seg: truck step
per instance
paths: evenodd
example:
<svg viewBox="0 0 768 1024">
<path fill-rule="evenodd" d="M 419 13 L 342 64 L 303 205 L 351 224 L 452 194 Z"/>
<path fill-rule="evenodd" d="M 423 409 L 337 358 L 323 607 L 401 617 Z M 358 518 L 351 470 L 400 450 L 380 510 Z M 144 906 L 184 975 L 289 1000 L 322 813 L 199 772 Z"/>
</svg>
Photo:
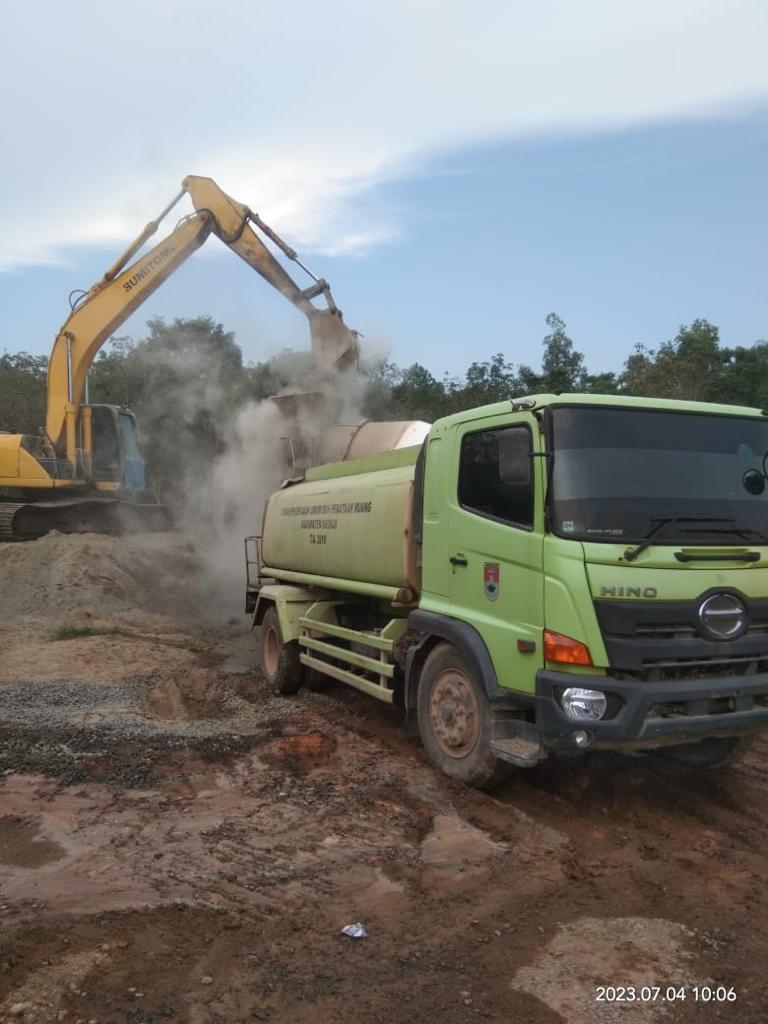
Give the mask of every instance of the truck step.
<svg viewBox="0 0 768 1024">
<path fill-rule="evenodd" d="M 546 753 L 539 741 L 516 736 L 497 739 L 491 742 L 491 749 L 495 756 L 502 760 L 506 761 L 521 767 L 532 767 L 545 757 Z"/>
</svg>

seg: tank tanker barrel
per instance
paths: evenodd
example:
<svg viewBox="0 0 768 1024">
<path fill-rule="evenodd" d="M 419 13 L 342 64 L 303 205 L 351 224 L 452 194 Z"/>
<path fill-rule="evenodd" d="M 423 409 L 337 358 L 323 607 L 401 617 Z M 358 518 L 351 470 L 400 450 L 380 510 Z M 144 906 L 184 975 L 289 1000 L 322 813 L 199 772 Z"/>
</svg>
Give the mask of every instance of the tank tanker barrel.
<svg viewBox="0 0 768 1024">
<path fill-rule="evenodd" d="M 419 446 L 410 446 L 404 449 L 390 451 L 371 458 L 369 471 L 347 474 L 336 464 L 312 471 L 304 481 L 282 489 L 269 497 L 263 523 L 262 552 L 266 575 L 289 582 L 294 579 L 324 587 L 332 579 L 345 579 L 347 587 L 358 587 L 361 594 L 386 598 L 403 603 L 413 600 L 420 587 L 420 572 L 412 523 L 414 494 L 414 475 Z"/>
</svg>

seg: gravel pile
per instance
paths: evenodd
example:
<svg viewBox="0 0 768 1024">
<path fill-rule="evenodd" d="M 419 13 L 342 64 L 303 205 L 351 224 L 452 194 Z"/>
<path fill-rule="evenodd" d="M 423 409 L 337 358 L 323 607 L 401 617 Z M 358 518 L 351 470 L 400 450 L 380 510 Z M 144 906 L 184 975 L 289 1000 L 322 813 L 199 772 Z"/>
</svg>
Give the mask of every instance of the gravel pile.
<svg viewBox="0 0 768 1024">
<path fill-rule="evenodd" d="M 263 698 L 253 701 L 244 699 L 237 690 L 237 682 L 213 670 L 199 669 L 182 680 L 166 677 L 129 681 L 117 686 L 101 686 L 69 680 L 40 683 L 21 682 L 4 685 L 0 691 L 0 727 L 10 728 L 21 725 L 38 730 L 58 731 L 86 727 L 92 731 L 110 731 L 130 739 L 167 735 L 203 737 L 225 733 L 249 734 L 263 729 L 264 723 L 276 717 L 284 718 L 300 706 L 296 700 L 263 694 Z"/>
<path fill-rule="evenodd" d="M 263 694 L 260 700 L 248 701 L 237 692 L 235 680 L 209 672 L 209 676 L 218 680 L 216 687 L 205 689 L 195 684 L 185 693 L 182 685 L 169 705 L 169 692 L 178 686 L 172 679 L 136 680 L 116 686 L 101 687 L 65 680 L 40 684 L 21 683 L 4 686 L 0 692 L 0 773 L 31 772 L 57 777 L 68 784 L 93 779 L 121 786 L 144 786 L 154 782 L 159 765 L 167 775 L 168 760 L 195 755 L 212 762 L 261 745 L 281 734 L 303 712 L 296 700 Z"/>
<path fill-rule="evenodd" d="M 142 785 L 152 778 L 158 760 L 197 753 L 214 761 L 230 751 L 249 749 L 275 736 L 274 721 L 290 722 L 302 713 L 294 700 L 270 695 L 255 669 L 254 640 L 244 621 L 242 628 L 206 623 L 199 615 L 201 586 L 194 552 L 179 534 L 170 533 L 127 537 L 51 534 L 30 543 L 0 544 L 0 772 L 36 771 L 70 781 L 91 778 L 127 785 Z"/>
</svg>

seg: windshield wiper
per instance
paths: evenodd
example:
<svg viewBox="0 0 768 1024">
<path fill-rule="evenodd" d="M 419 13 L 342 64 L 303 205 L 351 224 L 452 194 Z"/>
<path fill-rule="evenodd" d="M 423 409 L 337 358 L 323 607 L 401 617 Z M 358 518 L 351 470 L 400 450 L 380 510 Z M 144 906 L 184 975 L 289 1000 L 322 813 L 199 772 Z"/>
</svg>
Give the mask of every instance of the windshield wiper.
<svg viewBox="0 0 768 1024">
<path fill-rule="evenodd" d="M 675 516 L 659 519 L 653 517 L 652 521 L 657 523 L 635 548 L 629 547 L 625 550 L 623 557 L 625 561 L 633 561 L 652 544 L 654 540 L 667 526 L 678 523 L 696 523 L 700 522 L 715 523 L 731 523 L 736 521 L 731 517 L 685 516 Z"/>
</svg>

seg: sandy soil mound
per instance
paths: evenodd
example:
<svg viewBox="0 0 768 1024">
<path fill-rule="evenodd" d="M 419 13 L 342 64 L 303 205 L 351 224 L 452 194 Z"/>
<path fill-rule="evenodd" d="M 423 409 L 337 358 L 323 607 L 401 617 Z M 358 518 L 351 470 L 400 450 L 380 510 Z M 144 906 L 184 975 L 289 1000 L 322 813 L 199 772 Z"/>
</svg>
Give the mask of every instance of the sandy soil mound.
<svg viewBox="0 0 768 1024">
<path fill-rule="evenodd" d="M 71 679 L 103 685 L 155 674 L 162 669 L 177 669 L 181 672 L 196 660 L 195 654 L 175 646 L 136 636 L 101 636 L 97 635 L 67 640 L 46 642 L 40 639 L 6 649 L 0 648 L 0 684 L 21 680 L 49 681 Z"/>
<path fill-rule="evenodd" d="M 67 535 L 53 533 L 34 541 L 15 544 L 0 544 L 0 620 L 7 624 L 17 618 L 42 616 L 54 620 L 90 617 L 101 620 L 116 618 L 127 620 L 147 613 L 174 616 L 191 616 L 199 611 L 196 563 L 192 549 L 178 533 L 169 533 L 114 537 L 93 534 Z"/>
</svg>

